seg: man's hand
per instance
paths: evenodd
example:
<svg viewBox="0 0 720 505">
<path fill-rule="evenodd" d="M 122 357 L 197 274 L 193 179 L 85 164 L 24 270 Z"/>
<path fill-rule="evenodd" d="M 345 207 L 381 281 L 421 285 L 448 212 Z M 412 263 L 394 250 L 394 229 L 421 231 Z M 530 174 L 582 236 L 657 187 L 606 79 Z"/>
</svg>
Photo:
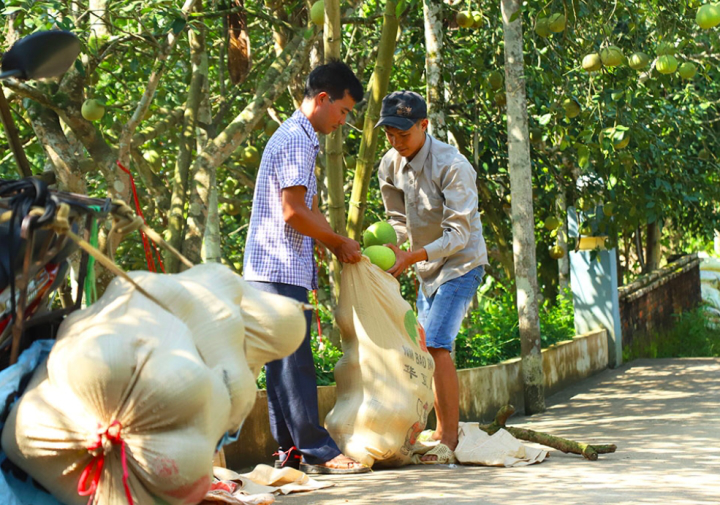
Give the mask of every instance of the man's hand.
<svg viewBox="0 0 720 505">
<path fill-rule="evenodd" d="M 409 267 L 418 262 L 421 261 L 427 260 L 427 254 L 424 248 L 417 251 L 408 252 L 399 248 L 393 244 L 389 243 L 384 245 L 392 249 L 396 257 L 396 262 L 387 272 L 397 278 Z"/>
<path fill-rule="evenodd" d="M 349 238 L 338 236 L 341 240 L 340 244 L 333 248 L 332 251 L 339 261 L 343 263 L 356 263 L 360 261 L 362 256 L 360 250 L 360 246 L 358 242 Z"/>
</svg>

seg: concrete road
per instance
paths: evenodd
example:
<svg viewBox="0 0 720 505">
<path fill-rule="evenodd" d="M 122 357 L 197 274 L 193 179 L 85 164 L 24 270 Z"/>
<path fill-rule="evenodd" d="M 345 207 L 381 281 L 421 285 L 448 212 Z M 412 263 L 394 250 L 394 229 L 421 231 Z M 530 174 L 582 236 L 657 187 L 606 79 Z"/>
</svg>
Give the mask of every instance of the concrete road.
<svg viewBox="0 0 720 505">
<path fill-rule="evenodd" d="M 720 359 L 677 359 L 637 360 L 614 370 L 607 370 L 547 399 L 547 412 L 529 417 L 516 415 L 507 423 L 589 443 L 614 443 L 619 447 L 615 454 L 601 455 L 598 461 L 590 462 L 577 455 L 567 455 L 551 449 L 549 458 L 539 464 L 521 468 L 414 466 L 349 477 L 330 476 L 317 478 L 335 483 L 334 487 L 309 493 L 279 496 L 277 505 L 334 504 L 373 504 L 396 503 L 417 505 L 529 503 L 535 505 L 600 504 L 720 504 Z"/>
</svg>

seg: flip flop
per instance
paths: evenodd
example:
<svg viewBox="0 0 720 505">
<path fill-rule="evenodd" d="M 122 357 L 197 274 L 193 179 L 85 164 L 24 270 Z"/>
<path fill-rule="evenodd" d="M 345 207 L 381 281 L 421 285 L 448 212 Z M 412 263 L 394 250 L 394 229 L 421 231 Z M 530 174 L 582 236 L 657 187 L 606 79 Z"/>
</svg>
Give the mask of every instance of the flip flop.
<svg viewBox="0 0 720 505">
<path fill-rule="evenodd" d="M 423 454 L 413 454 L 412 459 L 413 464 L 431 465 L 434 464 L 452 464 L 457 462 L 454 452 L 446 445 L 442 443 L 439 443 Z M 437 459 L 433 461 L 425 461 L 420 458 L 430 455 L 435 455 Z"/>
<path fill-rule="evenodd" d="M 365 473 L 371 471 L 370 467 L 355 462 L 352 467 L 344 468 L 334 468 L 323 465 L 316 465 L 304 463 L 300 463 L 300 471 L 301 471 L 307 474 L 332 474 L 336 475 L 345 474 L 356 474 Z"/>
</svg>

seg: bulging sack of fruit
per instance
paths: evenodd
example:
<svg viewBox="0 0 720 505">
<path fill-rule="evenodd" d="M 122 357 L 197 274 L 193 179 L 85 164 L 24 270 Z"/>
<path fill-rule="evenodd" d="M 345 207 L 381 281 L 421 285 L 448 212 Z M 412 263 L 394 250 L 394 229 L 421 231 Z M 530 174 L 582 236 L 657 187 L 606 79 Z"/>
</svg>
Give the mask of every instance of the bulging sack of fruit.
<svg viewBox="0 0 720 505">
<path fill-rule="evenodd" d="M 325 421 L 327 429 L 345 454 L 368 466 L 402 466 L 410 463 L 412 447 L 418 434 L 424 429 L 428 414 L 433 405 L 432 383 L 434 363 L 426 348 L 424 330 L 418 322 L 410 304 L 402 298 L 398 281 L 363 257 L 359 263 L 343 265 L 340 296 L 336 317 L 342 336 L 343 356 L 336 365 L 337 402 Z"/>
<path fill-rule="evenodd" d="M 37 370 L 26 392 L 14 406 L 3 431 L 2 444 L 7 456 L 64 503 L 72 505 L 92 503 L 106 505 L 158 503 L 173 505 L 201 502 L 212 482 L 212 461 L 218 442 L 229 428 L 241 425 L 256 398 L 255 373 L 257 359 L 276 359 L 294 351 L 305 335 L 304 305 L 282 297 L 252 301 L 255 292 L 240 277 L 221 265 L 201 265 L 177 275 L 162 275 L 143 272 L 130 273 L 136 282 L 166 307 L 161 307 L 123 280 L 114 280 L 97 303 L 66 318 L 47 362 Z M 253 337 L 248 337 L 245 320 L 254 325 Z M 244 306 L 256 313 L 245 316 Z M 269 347 L 276 347 L 276 355 L 270 355 Z M 293 328 L 300 320 L 300 329 Z"/>
<path fill-rule="evenodd" d="M 221 376 L 227 387 L 231 403 L 231 410 L 227 431 L 236 431 L 252 409 L 256 396 L 256 379 L 265 363 L 290 355 L 299 347 L 305 335 L 306 325 L 303 304 L 293 299 L 255 289 L 229 268 L 217 263 L 209 263 L 196 266 L 177 275 L 159 275 L 147 272 L 130 272 L 131 278 L 162 303 L 188 326 L 203 361 Z"/>
</svg>

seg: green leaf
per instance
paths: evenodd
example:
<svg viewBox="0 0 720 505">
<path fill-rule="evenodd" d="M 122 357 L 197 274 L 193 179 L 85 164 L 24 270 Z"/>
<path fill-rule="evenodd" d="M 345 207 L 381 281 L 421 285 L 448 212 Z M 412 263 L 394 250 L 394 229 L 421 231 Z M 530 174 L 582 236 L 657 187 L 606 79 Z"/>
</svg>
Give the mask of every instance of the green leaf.
<svg viewBox="0 0 720 505">
<path fill-rule="evenodd" d="M 589 160 L 590 152 L 588 147 L 582 145 L 578 147 L 578 163 L 581 168 L 587 168 L 589 165 Z"/>
<path fill-rule="evenodd" d="M 396 6 L 396 17 L 400 17 L 405 8 L 406 2 L 405 0 L 399 0 Z"/>
<path fill-rule="evenodd" d="M 3 12 L 4 15 L 9 15 L 16 12 L 21 11 L 25 11 L 27 10 L 22 7 L 18 6 L 10 6 L 12 7 L 7 7 Z"/>
<path fill-rule="evenodd" d="M 548 113 L 548 114 L 543 115 L 538 118 L 538 124 L 542 126 L 549 124 L 552 118 L 552 114 Z"/>
<path fill-rule="evenodd" d="M 180 18 L 176 18 L 173 22 L 171 26 L 171 29 L 175 35 L 179 34 L 185 27 L 187 23 L 186 19 Z"/>
<path fill-rule="evenodd" d="M 518 9 L 517 11 L 512 14 L 509 20 L 509 23 L 511 23 L 517 20 L 521 13 L 522 9 Z"/>
</svg>

